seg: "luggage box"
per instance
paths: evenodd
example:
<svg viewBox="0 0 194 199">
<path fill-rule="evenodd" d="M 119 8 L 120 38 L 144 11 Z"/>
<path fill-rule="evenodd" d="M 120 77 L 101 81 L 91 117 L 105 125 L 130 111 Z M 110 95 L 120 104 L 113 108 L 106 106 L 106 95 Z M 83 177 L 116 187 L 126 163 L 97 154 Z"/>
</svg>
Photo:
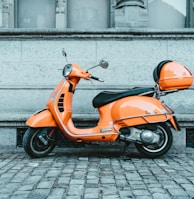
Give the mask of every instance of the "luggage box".
<svg viewBox="0 0 194 199">
<path fill-rule="evenodd" d="M 166 60 L 164 61 L 160 62 L 156 68 L 154 70 L 153 74 L 155 82 L 158 83 L 160 90 L 166 91 L 171 90 L 176 90 L 187 89 L 192 85 L 193 79 L 192 73 L 183 65 L 177 62 Z"/>
</svg>

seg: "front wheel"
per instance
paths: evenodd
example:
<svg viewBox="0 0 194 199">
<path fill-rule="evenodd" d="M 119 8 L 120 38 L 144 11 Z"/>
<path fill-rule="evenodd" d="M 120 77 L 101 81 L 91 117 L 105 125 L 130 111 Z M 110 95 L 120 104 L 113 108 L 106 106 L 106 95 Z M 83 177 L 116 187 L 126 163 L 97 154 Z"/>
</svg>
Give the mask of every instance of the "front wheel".
<svg viewBox="0 0 194 199">
<path fill-rule="evenodd" d="M 43 128 L 28 128 L 24 135 L 23 140 L 23 146 L 26 153 L 32 157 L 38 158 L 47 156 L 54 148 L 56 144 L 57 138 L 57 129 L 53 127 L 47 127 Z"/>
<path fill-rule="evenodd" d="M 169 126 L 165 123 L 159 123 L 157 127 L 157 130 L 153 133 L 157 133 L 155 134 L 159 135 L 159 142 L 154 144 L 147 145 L 136 143 L 135 145 L 138 151 L 146 156 L 146 157 L 151 158 L 156 158 L 161 156 L 168 152 L 168 151 L 171 147 L 173 139 L 172 133 Z"/>
</svg>

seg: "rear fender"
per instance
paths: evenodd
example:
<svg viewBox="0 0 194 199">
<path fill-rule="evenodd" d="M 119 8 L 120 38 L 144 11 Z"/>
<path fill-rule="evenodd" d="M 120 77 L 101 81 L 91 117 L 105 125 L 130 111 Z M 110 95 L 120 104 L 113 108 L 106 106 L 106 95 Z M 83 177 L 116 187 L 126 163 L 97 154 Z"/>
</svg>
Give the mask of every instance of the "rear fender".
<svg viewBox="0 0 194 199">
<path fill-rule="evenodd" d="M 57 125 L 51 113 L 48 109 L 43 109 L 45 110 L 40 110 L 42 111 L 37 112 L 30 116 L 28 120 L 26 121 L 26 125 L 34 128 L 39 127 L 57 127 Z"/>
<path fill-rule="evenodd" d="M 169 120 L 170 123 L 175 130 L 180 131 L 180 127 L 175 116 L 172 116 Z"/>
</svg>

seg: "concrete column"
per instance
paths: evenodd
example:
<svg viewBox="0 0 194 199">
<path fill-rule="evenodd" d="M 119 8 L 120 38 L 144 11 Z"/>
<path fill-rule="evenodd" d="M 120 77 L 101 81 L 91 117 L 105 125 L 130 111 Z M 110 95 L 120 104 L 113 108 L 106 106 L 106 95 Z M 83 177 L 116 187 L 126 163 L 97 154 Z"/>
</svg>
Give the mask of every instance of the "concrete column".
<svg viewBox="0 0 194 199">
<path fill-rule="evenodd" d="M 148 27 L 148 19 L 147 4 L 147 0 L 116 0 L 115 17 L 115 27 L 118 28 L 131 28 Z"/>
<path fill-rule="evenodd" d="M 0 0 L 0 28 L 13 28 L 14 26 L 14 4 L 13 0 Z"/>
<path fill-rule="evenodd" d="M 56 28 L 67 28 L 67 0 L 56 0 Z"/>
<path fill-rule="evenodd" d="M 110 0 L 110 25 L 111 29 L 113 27 L 115 27 L 115 14 L 116 0 Z"/>
<path fill-rule="evenodd" d="M 186 8 L 186 13 L 187 11 L 186 18 L 186 27 L 191 28 L 193 28 L 194 26 L 194 0 L 187 0 L 186 3 L 187 3 Z"/>
</svg>

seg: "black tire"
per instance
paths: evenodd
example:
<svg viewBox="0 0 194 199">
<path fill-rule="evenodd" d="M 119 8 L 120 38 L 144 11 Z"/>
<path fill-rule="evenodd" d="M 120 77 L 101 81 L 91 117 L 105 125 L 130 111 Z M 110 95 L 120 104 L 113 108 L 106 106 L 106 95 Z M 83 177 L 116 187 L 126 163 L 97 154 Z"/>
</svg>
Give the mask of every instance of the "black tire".
<svg viewBox="0 0 194 199">
<path fill-rule="evenodd" d="M 44 128 L 28 128 L 24 135 L 23 140 L 23 146 L 26 153 L 30 156 L 34 158 L 38 158 L 47 156 L 54 148 L 56 146 L 57 136 L 57 129 L 53 127 L 46 127 Z M 43 143 L 40 138 L 40 136 L 44 138 L 47 142 L 48 143 Z"/>
<path fill-rule="evenodd" d="M 171 130 L 169 126 L 165 123 L 159 123 L 157 129 L 156 133 L 159 135 L 160 135 L 160 142 L 156 144 L 145 145 L 137 143 L 135 145 L 138 151 L 144 155 L 149 158 L 156 158 L 161 156 L 167 153 L 168 151 L 171 147 L 173 140 L 173 138 Z"/>
</svg>

